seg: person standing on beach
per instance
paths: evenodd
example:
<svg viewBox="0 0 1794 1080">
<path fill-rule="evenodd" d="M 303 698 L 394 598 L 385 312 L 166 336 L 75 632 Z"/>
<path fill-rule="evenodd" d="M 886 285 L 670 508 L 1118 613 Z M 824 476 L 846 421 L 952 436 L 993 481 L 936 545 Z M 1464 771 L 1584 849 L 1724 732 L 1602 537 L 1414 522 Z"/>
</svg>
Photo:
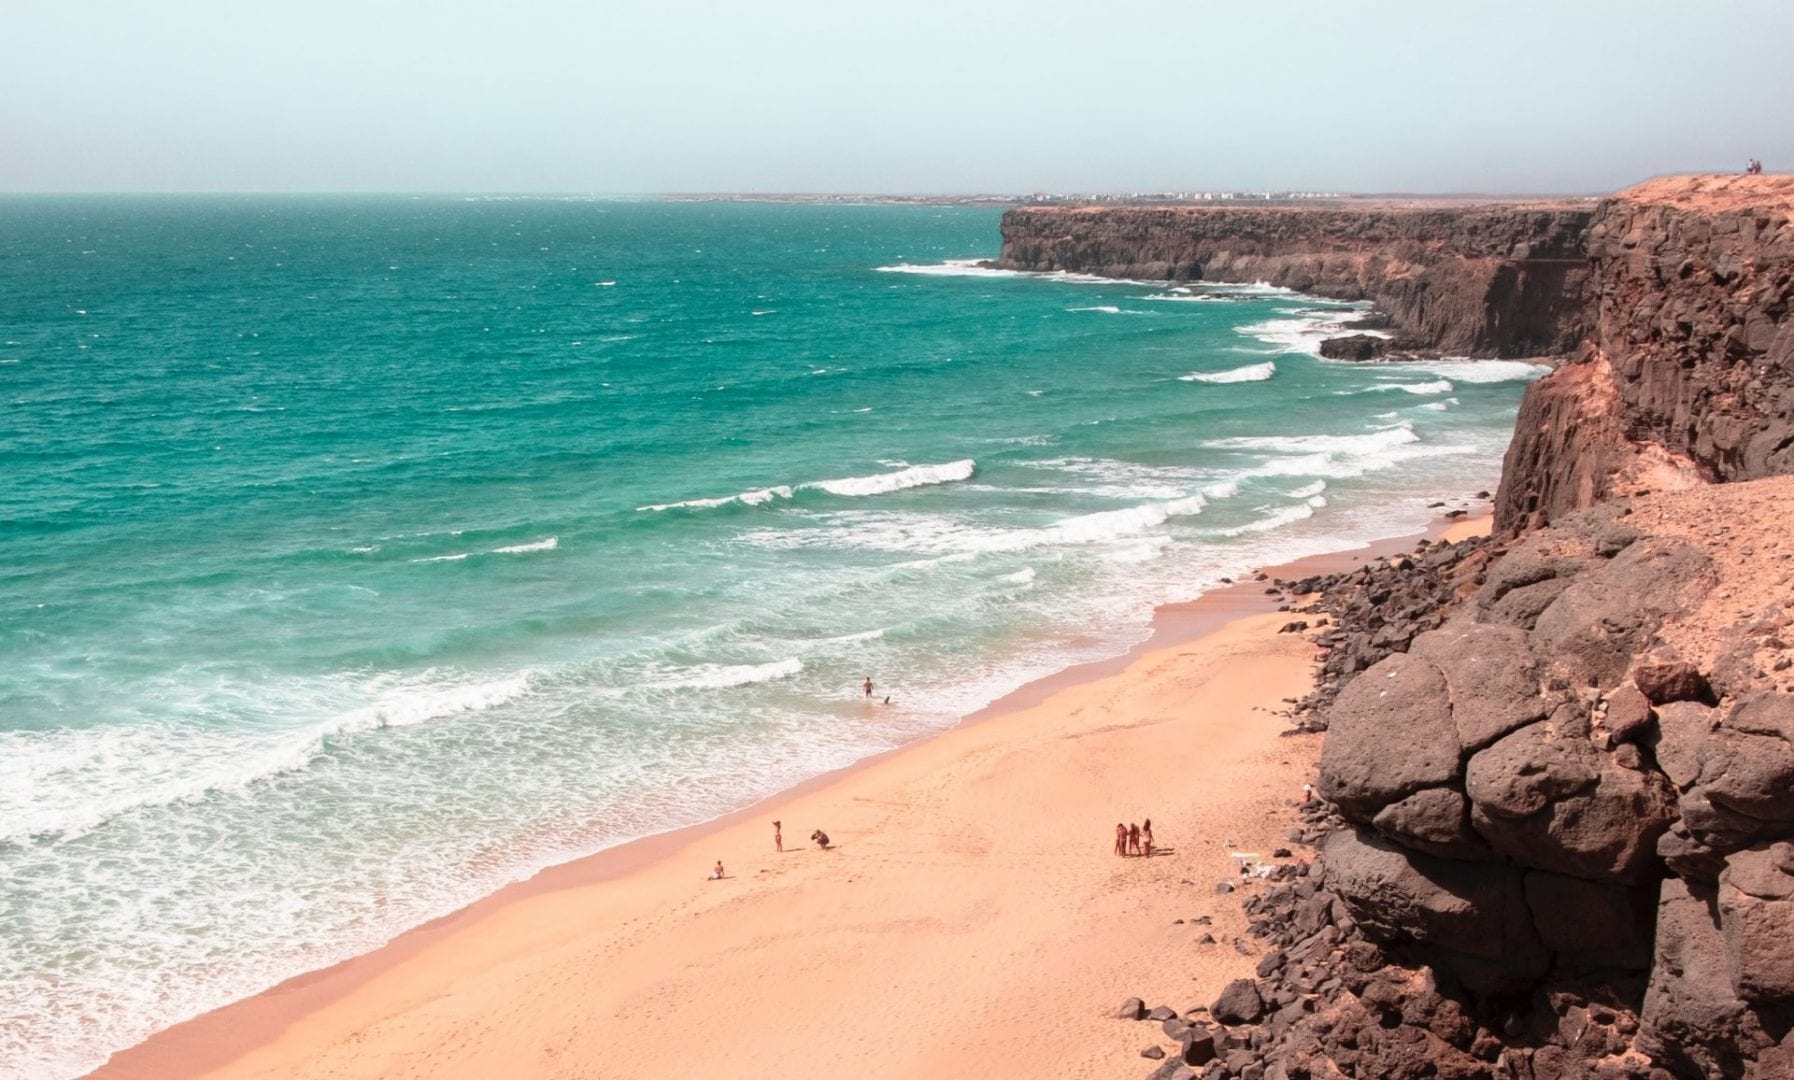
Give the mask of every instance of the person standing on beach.
<svg viewBox="0 0 1794 1080">
<path fill-rule="evenodd" d="M 1119 822 L 1116 827 L 1115 854 L 1124 858 L 1127 854 L 1127 842 L 1128 834 L 1127 827 Z"/>
<path fill-rule="evenodd" d="M 775 819 L 772 823 L 774 830 L 775 851 L 782 853 L 782 822 Z"/>
<path fill-rule="evenodd" d="M 1138 825 L 1130 825 L 1127 839 L 1129 854 L 1137 855 L 1140 854 L 1140 830 Z"/>
<path fill-rule="evenodd" d="M 1153 852 L 1153 839 L 1150 818 L 1144 820 L 1140 833 L 1142 853 L 1145 857 L 1150 857 Z"/>
<path fill-rule="evenodd" d="M 874 684 L 869 675 L 865 679 L 863 686 L 864 695 L 867 700 L 871 700 L 873 696 Z"/>
</svg>

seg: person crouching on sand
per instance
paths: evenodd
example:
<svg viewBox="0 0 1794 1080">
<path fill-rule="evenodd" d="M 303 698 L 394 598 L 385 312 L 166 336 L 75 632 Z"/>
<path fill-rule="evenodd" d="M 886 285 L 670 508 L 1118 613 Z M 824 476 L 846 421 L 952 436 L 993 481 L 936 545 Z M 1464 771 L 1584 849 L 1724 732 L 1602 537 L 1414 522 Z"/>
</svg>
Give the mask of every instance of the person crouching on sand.
<svg viewBox="0 0 1794 1080">
<path fill-rule="evenodd" d="M 1118 823 L 1116 827 L 1115 854 L 1124 858 L 1127 854 L 1127 844 L 1128 832 L 1125 824 Z"/>
<path fill-rule="evenodd" d="M 774 831 L 775 850 L 782 854 L 782 822 L 775 819 L 772 823 Z"/>
<path fill-rule="evenodd" d="M 1141 828 L 1140 835 L 1142 854 L 1148 858 L 1153 854 L 1153 839 L 1150 819 L 1145 819 Z"/>
<path fill-rule="evenodd" d="M 811 834 L 811 839 L 817 843 L 819 847 L 825 850 L 830 847 L 830 837 L 822 830 L 818 829 Z"/>
<path fill-rule="evenodd" d="M 1128 850 L 1129 854 L 1136 855 L 1140 855 L 1140 831 L 1138 825 L 1130 825 L 1128 832 Z"/>
</svg>

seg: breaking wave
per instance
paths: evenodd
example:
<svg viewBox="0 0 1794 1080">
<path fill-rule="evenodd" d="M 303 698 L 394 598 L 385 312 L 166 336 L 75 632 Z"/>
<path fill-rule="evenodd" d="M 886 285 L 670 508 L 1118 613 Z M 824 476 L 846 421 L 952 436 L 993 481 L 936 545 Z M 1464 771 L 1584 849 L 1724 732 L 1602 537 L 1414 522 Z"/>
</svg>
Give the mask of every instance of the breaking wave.
<svg viewBox="0 0 1794 1080">
<path fill-rule="evenodd" d="M 1219 384 L 1266 381 L 1272 378 L 1276 371 L 1275 363 L 1268 361 L 1218 372 L 1208 373 L 1193 372 L 1179 377 L 1180 381 Z"/>
</svg>

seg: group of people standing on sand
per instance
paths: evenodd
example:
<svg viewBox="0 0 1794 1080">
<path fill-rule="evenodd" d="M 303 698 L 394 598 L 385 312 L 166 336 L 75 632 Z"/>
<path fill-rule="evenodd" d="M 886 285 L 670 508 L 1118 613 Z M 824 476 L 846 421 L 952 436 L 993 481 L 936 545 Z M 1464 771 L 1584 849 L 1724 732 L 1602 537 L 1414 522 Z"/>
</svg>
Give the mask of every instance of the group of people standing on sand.
<svg viewBox="0 0 1794 1080">
<path fill-rule="evenodd" d="M 821 829 L 813 830 L 810 838 L 823 850 L 829 850 L 831 846 L 831 840 L 827 833 Z M 782 820 L 772 820 L 775 851 L 783 854 Z M 722 880 L 726 875 L 722 861 L 718 860 L 708 880 Z"/>
<path fill-rule="evenodd" d="M 1747 168 L 1744 172 L 1748 175 L 1760 175 L 1763 171 L 1763 167 L 1760 160 L 1752 158 L 1748 160 Z"/>
<path fill-rule="evenodd" d="M 1118 823 L 1116 827 L 1115 852 L 1118 856 L 1138 856 L 1151 857 L 1154 845 L 1150 818 L 1142 824 L 1128 825 Z"/>
</svg>

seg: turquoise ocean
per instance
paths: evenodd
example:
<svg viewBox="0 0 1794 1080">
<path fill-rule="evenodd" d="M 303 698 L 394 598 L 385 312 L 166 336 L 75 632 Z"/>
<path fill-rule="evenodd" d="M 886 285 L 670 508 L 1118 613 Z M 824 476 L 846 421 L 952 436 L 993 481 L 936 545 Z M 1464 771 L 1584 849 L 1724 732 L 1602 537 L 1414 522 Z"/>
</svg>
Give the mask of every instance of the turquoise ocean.
<svg viewBox="0 0 1794 1080">
<path fill-rule="evenodd" d="M 1262 287 L 1136 283 L 980 270 L 998 251 L 998 211 L 988 208 L 450 197 L 0 198 L 0 1075 L 69 1078 L 168 1024 L 373 947 L 539 868 L 735 809 L 822 772 L 943 729 L 1024 682 L 1142 641 L 1154 604 L 1187 599 L 1253 567 L 1421 529 L 1435 500 L 1493 487 L 1529 366 L 1512 362 L 1355 365 L 1319 361 L 1317 341 L 1357 309 Z M 859 700 L 869 674 L 890 706 Z"/>
</svg>

